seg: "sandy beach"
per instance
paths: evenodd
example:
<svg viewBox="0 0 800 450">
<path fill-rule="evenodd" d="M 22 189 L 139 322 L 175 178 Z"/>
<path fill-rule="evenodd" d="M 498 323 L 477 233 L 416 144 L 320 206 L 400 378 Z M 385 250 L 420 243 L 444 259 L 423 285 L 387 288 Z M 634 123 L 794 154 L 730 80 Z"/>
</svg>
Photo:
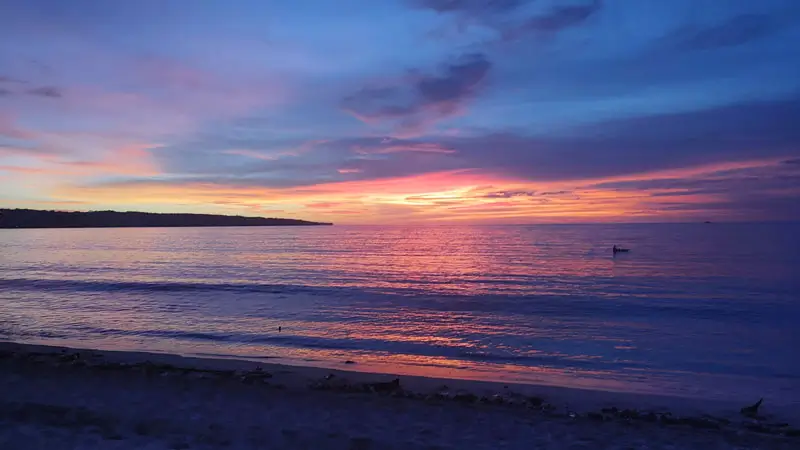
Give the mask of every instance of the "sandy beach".
<svg viewBox="0 0 800 450">
<path fill-rule="evenodd" d="M 0 342 L 0 449 L 213 449 L 220 448 L 243 449 L 445 449 L 449 448 L 658 449 L 798 448 L 797 408 L 775 409 L 765 403 L 756 414 L 746 417 L 739 410 L 744 399 L 727 403 L 538 386 L 505 384 L 385 375 L 230 360 L 186 358 L 175 355 L 85 350 Z"/>
</svg>

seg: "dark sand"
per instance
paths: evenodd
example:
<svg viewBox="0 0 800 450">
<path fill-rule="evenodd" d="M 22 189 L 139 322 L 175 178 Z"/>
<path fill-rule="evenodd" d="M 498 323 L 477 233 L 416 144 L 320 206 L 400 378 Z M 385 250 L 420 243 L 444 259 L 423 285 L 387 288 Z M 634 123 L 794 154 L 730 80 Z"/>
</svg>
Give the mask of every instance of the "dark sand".
<svg viewBox="0 0 800 450">
<path fill-rule="evenodd" d="M 183 358 L 175 355 L 77 350 L 0 342 L 0 449 L 259 449 L 445 449 L 454 448 L 499 449 L 677 449 L 800 448 L 796 426 L 799 412 L 791 407 L 775 410 L 764 404 L 756 418 L 742 416 L 738 409 L 755 399 L 734 399 L 729 403 L 525 385 L 514 385 L 401 376 L 399 389 L 390 383 L 392 376 L 229 360 Z"/>
</svg>

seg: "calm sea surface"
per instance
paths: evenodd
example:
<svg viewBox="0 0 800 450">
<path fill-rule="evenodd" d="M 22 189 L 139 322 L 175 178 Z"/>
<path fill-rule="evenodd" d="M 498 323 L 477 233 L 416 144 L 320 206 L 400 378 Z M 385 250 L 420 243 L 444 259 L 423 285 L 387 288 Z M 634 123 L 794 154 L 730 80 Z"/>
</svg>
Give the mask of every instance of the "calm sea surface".
<svg viewBox="0 0 800 450">
<path fill-rule="evenodd" d="M 358 227 L 0 230 L 0 339 L 95 348 L 157 351 L 190 355 L 243 357 L 282 363 L 433 376 L 512 381 L 718 398 L 765 398 L 779 403 L 800 402 L 800 226 L 783 224 L 686 224 L 650 225 Z M 612 256 L 613 244 L 632 248 L 631 253 Z"/>
</svg>

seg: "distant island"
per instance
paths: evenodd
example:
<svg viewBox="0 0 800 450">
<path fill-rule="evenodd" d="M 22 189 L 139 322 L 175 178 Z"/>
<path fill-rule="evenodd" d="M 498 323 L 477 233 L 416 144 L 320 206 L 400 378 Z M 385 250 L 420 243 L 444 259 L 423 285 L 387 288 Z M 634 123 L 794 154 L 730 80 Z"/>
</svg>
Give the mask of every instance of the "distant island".
<svg viewBox="0 0 800 450">
<path fill-rule="evenodd" d="M 0 228 L 100 228 L 123 227 L 214 227 L 237 226 L 306 226 L 329 225 L 333 224 L 291 219 L 233 216 L 206 214 L 128 212 L 106 211 L 75 212 L 22 209 L 0 209 Z"/>
</svg>

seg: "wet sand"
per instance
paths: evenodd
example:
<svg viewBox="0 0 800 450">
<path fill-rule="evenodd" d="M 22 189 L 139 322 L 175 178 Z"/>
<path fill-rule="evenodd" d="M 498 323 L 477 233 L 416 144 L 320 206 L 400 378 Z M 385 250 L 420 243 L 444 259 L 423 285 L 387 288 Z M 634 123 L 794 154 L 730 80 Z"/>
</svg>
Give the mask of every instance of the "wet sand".
<svg viewBox="0 0 800 450">
<path fill-rule="evenodd" d="M 732 399 L 728 402 L 615 393 L 543 386 L 521 385 L 403 376 L 394 384 L 395 376 L 232 360 L 187 358 L 174 355 L 70 349 L 0 342 L 0 449 L 221 449 L 429 449 L 474 448 L 618 449 L 637 448 L 659 449 L 800 448 L 799 410 L 791 405 L 777 409 L 766 403 L 754 417 L 745 417 L 738 409 L 758 399 Z"/>
</svg>

